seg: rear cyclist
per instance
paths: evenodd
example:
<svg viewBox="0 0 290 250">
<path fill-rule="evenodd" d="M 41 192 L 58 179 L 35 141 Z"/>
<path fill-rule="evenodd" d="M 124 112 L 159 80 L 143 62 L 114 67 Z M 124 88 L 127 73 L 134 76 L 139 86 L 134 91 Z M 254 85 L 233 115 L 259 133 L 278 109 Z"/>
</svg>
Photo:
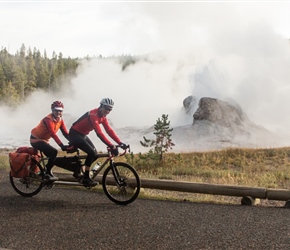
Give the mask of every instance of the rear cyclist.
<svg viewBox="0 0 290 250">
<path fill-rule="evenodd" d="M 94 109 L 87 112 L 82 116 L 75 122 L 73 124 L 69 132 L 70 144 L 78 148 L 79 148 L 87 154 L 85 161 L 85 170 L 84 177 L 82 181 L 83 185 L 97 185 L 98 183 L 90 179 L 89 174 L 90 169 L 91 165 L 96 158 L 97 151 L 94 145 L 87 135 L 93 130 L 94 130 L 103 143 L 110 147 L 112 154 L 116 156 L 118 155 L 118 150 L 114 144 L 108 139 L 102 131 L 100 125 L 102 124 L 107 134 L 118 144 L 123 148 L 126 148 L 126 144 L 122 143 L 121 141 L 109 124 L 106 116 L 112 111 L 114 104 L 113 99 L 105 98 L 101 100 L 99 107 Z"/>
<path fill-rule="evenodd" d="M 56 157 L 58 152 L 57 149 L 50 145 L 49 142 L 51 136 L 55 141 L 61 148 L 64 152 L 65 151 L 70 148 L 66 145 L 64 145 L 57 135 L 58 130 L 60 129 L 65 138 L 68 140 L 69 137 L 67 129 L 63 119 L 62 118 L 62 114 L 64 107 L 63 103 L 59 101 L 56 101 L 51 104 L 51 108 L 52 112 L 42 119 L 36 127 L 31 130 L 30 143 L 33 147 L 43 152 L 48 158 L 48 162 L 46 166 L 46 177 L 51 181 L 55 181 L 59 179 L 53 175 L 51 171 Z"/>
</svg>

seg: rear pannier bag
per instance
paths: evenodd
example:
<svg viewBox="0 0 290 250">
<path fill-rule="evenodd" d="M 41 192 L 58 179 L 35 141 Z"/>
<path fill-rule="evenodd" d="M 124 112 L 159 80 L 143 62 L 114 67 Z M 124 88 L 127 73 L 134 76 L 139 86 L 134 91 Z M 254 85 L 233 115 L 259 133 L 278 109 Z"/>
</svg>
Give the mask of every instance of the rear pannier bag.
<svg viewBox="0 0 290 250">
<path fill-rule="evenodd" d="M 37 149 L 33 148 L 34 147 L 23 146 L 21 147 L 20 147 L 15 151 L 18 153 L 27 153 L 31 155 L 36 155 L 40 157 L 40 155 Z"/>
<path fill-rule="evenodd" d="M 11 174 L 12 177 L 21 178 L 23 178 L 29 176 L 30 172 L 38 173 L 40 171 L 37 165 L 37 164 L 40 160 L 40 156 L 38 153 L 38 151 L 31 147 L 20 147 L 14 152 L 9 153 L 10 170 Z"/>
</svg>

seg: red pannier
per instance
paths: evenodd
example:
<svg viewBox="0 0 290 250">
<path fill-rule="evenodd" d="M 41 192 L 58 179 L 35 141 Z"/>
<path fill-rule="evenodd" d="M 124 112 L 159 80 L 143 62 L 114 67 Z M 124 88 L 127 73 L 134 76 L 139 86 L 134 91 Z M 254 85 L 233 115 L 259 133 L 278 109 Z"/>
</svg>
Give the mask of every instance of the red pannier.
<svg viewBox="0 0 290 250">
<path fill-rule="evenodd" d="M 37 173 L 40 171 L 37 165 L 38 162 L 40 161 L 41 157 L 37 149 L 35 149 L 32 147 L 19 147 L 15 152 L 11 152 L 9 153 L 9 157 L 11 176 L 18 178 L 23 178 L 29 176 L 30 171 L 31 172 Z"/>
</svg>

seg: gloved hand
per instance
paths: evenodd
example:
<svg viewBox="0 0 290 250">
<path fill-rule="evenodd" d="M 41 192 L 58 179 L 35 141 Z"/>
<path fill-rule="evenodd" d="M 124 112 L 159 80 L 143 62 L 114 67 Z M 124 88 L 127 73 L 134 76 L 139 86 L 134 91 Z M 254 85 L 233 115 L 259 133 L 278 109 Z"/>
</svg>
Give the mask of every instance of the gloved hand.
<svg viewBox="0 0 290 250">
<path fill-rule="evenodd" d="M 118 153 L 118 148 L 113 145 L 111 146 L 110 147 L 111 152 L 114 156 L 118 156 L 119 152 Z"/>
<path fill-rule="evenodd" d="M 69 145 L 65 145 L 61 144 L 60 146 L 62 150 L 63 151 L 67 151 L 67 150 L 69 147 Z"/>
<path fill-rule="evenodd" d="M 119 145 L 123 150 L 124 148 L 124 150 L 128 148 L 128 147 L 129 146 L 124 143 L 120 142 Z"/>
</svg>

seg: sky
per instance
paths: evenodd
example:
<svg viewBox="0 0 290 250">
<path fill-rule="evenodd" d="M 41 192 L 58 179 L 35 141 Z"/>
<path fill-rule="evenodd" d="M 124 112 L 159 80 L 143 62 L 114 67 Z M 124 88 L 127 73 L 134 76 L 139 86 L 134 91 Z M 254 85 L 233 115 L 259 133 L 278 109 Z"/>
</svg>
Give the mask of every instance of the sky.
<svg viewBox="0 0 290 250">
<path fill-rule="evenodd" d="M 285 37 L 290 38 L 290 17 L 289 13 L 290 7 L 290 1 L 196 1 L 190 2 L 176 1 L 75 1 L 0 1 L 1 47 L 6 47 L 12 54 L 19 50 L 23 42 L 27 47 L 36 48 L 42 52 L 46 50 L 49 57 L 54 50 L 57 54 L 61 52 L 65 57 L 81 57 L 97 55 L 107 56 L 125 54 L 145 54 L 165 49 L 203 44 L 209 41 L 212 37 L 220 35 L 230 29 L 238 33 L 252 25 L 262 23 Z"/>
<path fill-rule="evenodd" d="M 62 53 L 64 57 L 80 57 L 131 55 L 146 58 L 122 71 L 119 63 L 115 59 L 106 60 L 96 59 L 81 66 L 76 77 L 71 81 L 71 88 L 52 96 L 46 93 L 35 93 L 13 113 L 5 107 L 0 107 L 1 117 L 5 117 L 4 128 L 0 134 L 3 142 L 12 137 L 28 138 L 31 128 L 49 112 L 50 103 L 57 99 L 63 100 L 65 106 L 64 116 L 69 128 L 73 121 L 89 109 L 97 107 L 101 98 L 110 96 L 116 103 L 114 110 L 110 115 L 110 119 L 116 128 L 132 126 L 152 126 L 162 114 L 168 114 L 172 125 L 177 126 L 192 124 L 192 115 L 182 114 L 182 102 L 189 94 L 198 97 L 210 97 L 237 102 L 252 121 L 276 133 L 290 133 L 289 103 L 290 87 L 290 48 L 289 44 L 290 32 L 290 1 L 198 1 L 194 2 L 176 1 L 108 1 L 104 2 L 84 1 L 0 1 L 0 27 L 1 33 L 0 46 L 13 54 L 24 44 L 28 48 L 37 48 L 42 54 L 45 49 L 49 58 L 52 53 Z M 32 111 L 27 119 L 28 110 Z"/>
</svg>

